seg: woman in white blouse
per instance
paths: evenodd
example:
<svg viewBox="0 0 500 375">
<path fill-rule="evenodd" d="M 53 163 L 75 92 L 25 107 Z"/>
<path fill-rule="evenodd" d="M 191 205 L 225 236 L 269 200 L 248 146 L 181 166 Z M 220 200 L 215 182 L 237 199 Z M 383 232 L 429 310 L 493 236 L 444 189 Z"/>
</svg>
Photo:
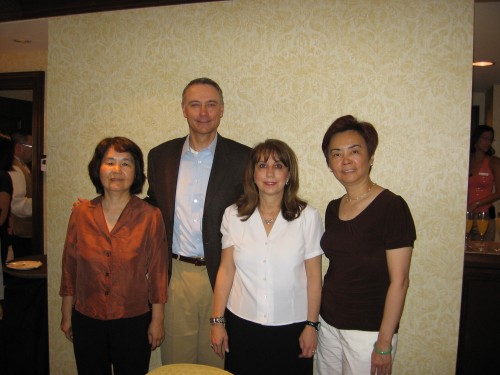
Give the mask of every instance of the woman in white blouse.
<svg viewBox="0 0 500 375">
<path fill-rule="evenodd" d="M 297 196 L 299 187 L 298 168 L 296 156 L 289 146 L 278 140 L 269 139 L 254 148 L 246 168 L 244 180 L 244 194 L 236 204 L 227 208 L 222 221 L 222 258 L 215 285 L 211 335 L 212 346 L 216 354 L 225 359 L 225 369 L 236 375 L 255 374 L 313 374 L 313 358 L 317 345 L 318 318 L 321 290 L 321 257 L 323 253 L 319 243 L 324 229 L 319 212 Z"/>
</svg>

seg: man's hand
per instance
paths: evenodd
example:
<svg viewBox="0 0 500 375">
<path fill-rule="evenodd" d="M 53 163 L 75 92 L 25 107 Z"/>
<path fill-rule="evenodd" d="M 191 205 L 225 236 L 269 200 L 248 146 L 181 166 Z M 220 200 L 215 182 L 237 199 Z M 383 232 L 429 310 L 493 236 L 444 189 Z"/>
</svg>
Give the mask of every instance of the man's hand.
<svg viewBox="0 0 500 375">
<path fill-rule="evenodd" d="M 73 209 L 81 204 L 89 201 L 88 199 L 84 198 L 77 197 L 77 201 L 74 202 L 72 206 L 72 210 Z"/>
</svg>

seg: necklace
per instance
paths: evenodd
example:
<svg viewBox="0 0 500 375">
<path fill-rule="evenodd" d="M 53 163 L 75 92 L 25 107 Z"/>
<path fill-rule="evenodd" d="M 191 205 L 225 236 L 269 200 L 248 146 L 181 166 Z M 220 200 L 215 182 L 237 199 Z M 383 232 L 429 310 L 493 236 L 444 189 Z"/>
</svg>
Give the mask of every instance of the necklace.
<svg viewBox="0 0 500 375">
<path fill-rule="evenodd" d="M 349 202 L 354 201 L 358 201 L 364 198 L 369 194 L 371 190 L 376 184 L 377 183 L 372 182 L 372 184 L 365 193 L 359 196 L 355 197 L 350 197 L 346 192 L 345 196 L 347 201 Z"/>
<path fill-rule="evenodd" d="M 264 224 L 269 225 L 273 224 L 275 221 L 280 211 L 274 215 L 274 218 L 265 218 L 262 213 L 260 209 L 259 208 L 259 213 Z"/>
</svg>

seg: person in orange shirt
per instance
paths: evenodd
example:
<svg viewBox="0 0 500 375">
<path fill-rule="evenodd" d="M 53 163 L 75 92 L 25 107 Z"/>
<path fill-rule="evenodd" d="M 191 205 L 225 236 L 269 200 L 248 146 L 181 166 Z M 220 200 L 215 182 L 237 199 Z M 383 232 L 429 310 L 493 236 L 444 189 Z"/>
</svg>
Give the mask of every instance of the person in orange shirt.
<svg viewBox="0 0 500 375">
<path fill-rule="evenodd" d="M 88 167 L 90 176 L 99 196 L 74 208 L 70 217 L 62 260 L 62 274 L 60 292 L 62 299 L 62 312 L 61 329 L 69 340 L 73 342 L 78 374 L 111 374 L 111 365 L 115 375 L 139 375 L 148 372 L 151 351 L 160 346 L 164 338 L 164 305 L 167 301 L 168 280 L 168 259 L 166 250 L 166 232 L 160 211 L 134 195 L 141 192 L 145 180 L 143 155 L 139 147 L 127 138 L 116 137 L 103 139 L 97 146 Z"/>
<path fill-rule="evenodd" d="M 492 147 L 492 143 L 494 139 L 494 130 L 490 126 L 484 125 L 480 125 L 475 128 L 471 137 L 469 171 L 468 193 L 467 210 L 474 213 L 485 212 L 490 220 L 484 240 L 492 241 L 495 237 L 495 209 L 492 204 L 500 199 L 500 158 L 493 156 L 496 152 Z M 479 239 L 476 228 L 473 228 L 471 239 Z"/>
</svg>

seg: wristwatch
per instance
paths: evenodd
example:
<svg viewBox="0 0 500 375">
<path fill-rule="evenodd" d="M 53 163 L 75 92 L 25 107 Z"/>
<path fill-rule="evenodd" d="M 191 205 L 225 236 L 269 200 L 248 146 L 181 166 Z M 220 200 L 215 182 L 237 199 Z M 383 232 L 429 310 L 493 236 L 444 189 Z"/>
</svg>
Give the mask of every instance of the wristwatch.
<svg viewBox="0 0 500 375">
<path fill-rule="evenodd" d="M 321 324 L 318 320 L 318 322 L 314 322 L 306 320 L 305 322 L 305 326 L 306 325 L 313 327 L 316 331 L 320 331 L 319 330 L 321 326 Z"/>
<path fill-rule="evenodd" d="M 210 320 L 210 324 L 221 324 L 225 325 L 226 321 L 224 316 L 219 316 L 221 317 L 211 317 Z"/>
</svg>

